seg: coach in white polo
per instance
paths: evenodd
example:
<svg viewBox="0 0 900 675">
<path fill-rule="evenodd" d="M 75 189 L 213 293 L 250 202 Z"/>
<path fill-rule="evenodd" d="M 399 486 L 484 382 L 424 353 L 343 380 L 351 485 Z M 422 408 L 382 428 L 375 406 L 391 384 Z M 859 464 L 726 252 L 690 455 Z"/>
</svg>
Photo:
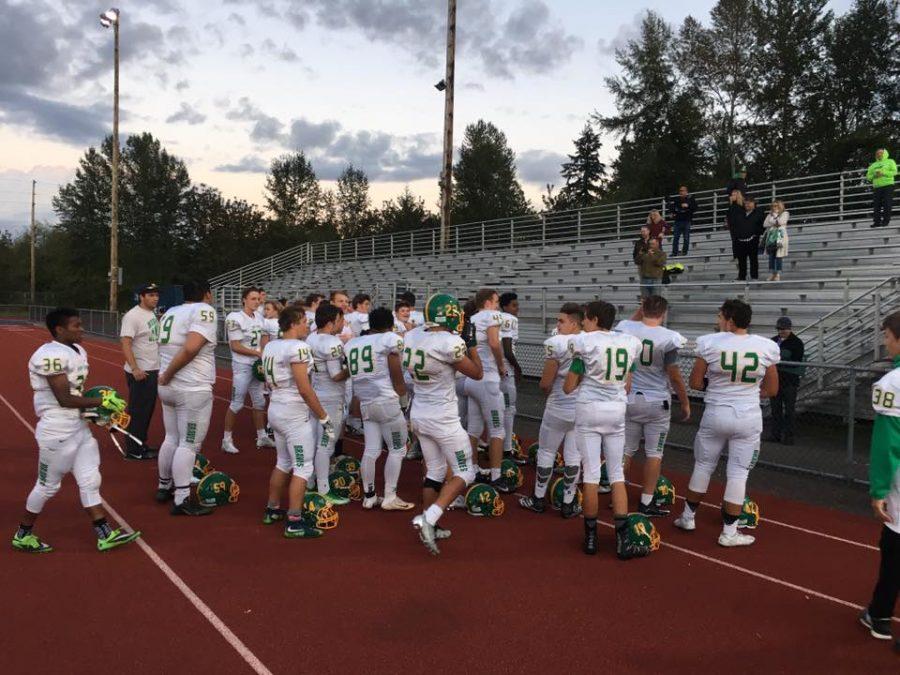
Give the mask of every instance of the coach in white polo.
<svg viewBox="0 0 900 675">
<path fill-rule="evenodd" d="M 154 283 L 147 283 L 139 289 L 139 303 L 124 315 L 120 332 L 121 344 L 125 359 L 124 369 L 129 390 L 129 400 L 128 413 L 132 416 L 128 431 L 144 443 L 143 447 L 129 438 L 127 444 L 126 459 L 147 460 L 156 458 L 158 452 L 147 445 L 147 435 L 157 398 L 157 378 L 160 365 L 158 348 L 159 324 L 155 311 L 159 301 L 159 289 Z"/>
</svg>

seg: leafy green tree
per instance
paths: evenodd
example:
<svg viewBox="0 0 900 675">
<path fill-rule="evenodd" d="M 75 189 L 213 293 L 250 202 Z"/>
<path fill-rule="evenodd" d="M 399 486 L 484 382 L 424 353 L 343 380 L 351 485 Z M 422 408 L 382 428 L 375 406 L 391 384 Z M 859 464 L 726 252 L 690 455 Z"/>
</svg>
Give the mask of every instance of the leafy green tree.
<svg viewBox="0 0 900 675">
<path fill-rule="evenodd" d="M 532 211 L 516 175 L 515 155 L 508 146 L 506 136 L 492 123 L 481 120 L 467 126 L 465 130 L 458 160 L 453 169 L 454 186 L 453 191 L 452 217 L 455 224 L 506 217 L 527 213 Z"/>
<path fill-rule="evenodd" d="M 562 164 L 561 175 L 566 182 L 557 196 L 550 199 L 554 209 L 574 209 L 588 207 L 597 204 L 605 194 L 606 166 L 600 159 L 599 154 L 602 144 L 600 137 L 591 124 L 586 123 L 578 138 L 574 139 L 575 153 L 568 155 L 569 161 Z"/>
<path fill-rule="evenodd" d="M 369 187 L 369 181 L 364 171 L 350 164 L 343 171 L 337 181 L 336 201 L 338 224 L 338 232 L 342 238 L 351 238 L 371 235 L 376 233 L 378 229 L 377 219 L 372 211 L 368 193 Z"/>
<path fill-rule="evenodd" d="M 407 185 L 401 194 L 394 200 L 385 200 L 379 214 L 379 219 L 381 223 L 382 231 L 387 233 L 436 228 L 440 222 L 437 215 L 427 210 L 424 199 L 414 196 Z"/>
<path fill-rule="evenodd" d="M 272 245 L 288 246 L 310 239 L 310 233 L 317 230 L 321 207 L 322 191 L 313 167 L 302 151 L 279 156 L 272 161 L 266 180 L 266 203 L 274 221 Z"/>
</svg>

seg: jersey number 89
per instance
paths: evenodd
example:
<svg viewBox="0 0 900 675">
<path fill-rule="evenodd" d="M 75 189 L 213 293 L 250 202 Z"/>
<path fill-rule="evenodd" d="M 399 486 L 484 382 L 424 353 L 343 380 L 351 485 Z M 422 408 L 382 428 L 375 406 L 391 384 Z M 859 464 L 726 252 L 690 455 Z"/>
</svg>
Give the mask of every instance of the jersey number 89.
<svg viewBox="0 0 900 675">
<path fill-rule="evenodd" d="M 372 356 L 372 349 L 371 345 L 365 345 L 362 349 L 356 348 L 349 350 L 348 355 L 348 366 L 351 375 L 356 376 L 360 371 L 360 361 L 363 362 L 362 372 L 367 373 L 373 372 L 374 368 L 374 364 Z"/>
</svg>

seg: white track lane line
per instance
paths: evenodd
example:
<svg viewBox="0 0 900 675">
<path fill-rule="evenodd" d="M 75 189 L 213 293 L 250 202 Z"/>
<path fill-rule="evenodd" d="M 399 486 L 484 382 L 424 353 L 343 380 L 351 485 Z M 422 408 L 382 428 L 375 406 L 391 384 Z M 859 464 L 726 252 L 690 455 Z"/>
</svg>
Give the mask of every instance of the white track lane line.
<svg viewBox="0 0 900 675">
<path fill-rule="evenodd" d="M 828 534 L 818 531 L 767 518 L 760 518 L 760 521 L 783 527 L 797 531 L 843 543 L 872 551 L 879 552 L 880 550 L 877 546 Z M 707 507 L 720 510 L 722 506 L 700 501 L 701 505 Z M 628 481 L 628 485 L 641 488 L 641 484 Z M 684 501 L 685 497 L 676 495 L 676 498 Z"/>
<path fill-rule="evenodd" d="M 142 537 L 134 541 L 169 580 L 228 643 L 254 671 L 260 675 L 273 675 L 270 671 L 240 639 L 228 627 L 215 613 L 188 585 L 155 551 Z M 25 427 L 34 435 L 35 429 L 10 403 L 7 399 L 0 394 L 0 400 Z M 105 499 L 102 504 L 107 510 L 121 525 L 130 530 L 135 531 L 124 519 Z"/>
</svg>

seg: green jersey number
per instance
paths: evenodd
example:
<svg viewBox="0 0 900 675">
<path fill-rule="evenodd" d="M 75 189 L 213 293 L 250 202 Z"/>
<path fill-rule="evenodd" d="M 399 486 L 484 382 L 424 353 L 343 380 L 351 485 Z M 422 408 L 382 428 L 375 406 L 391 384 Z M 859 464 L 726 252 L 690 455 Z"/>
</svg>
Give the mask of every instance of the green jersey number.
<svg viewBox="0 0 900 675">
<path fill-rule="evenodd" d="M 429 376 L 423 373 L 425 366 L 425 352 L 421 350 L 412 351 L 410 347 L 404 350 L 404 359 L 403 364 L 404 368 L 408 370 L 412 362 L 412 374 L 415 380 L 420 381 L 429 381 Z"/>
<path fill-rule="evenodd" d="M 894 408 L 895 394 L 890 391 L 885 391 L 878 387 L 873 387 L 873 406 L 880 406 L 884 408 Z"/>
<path fill-rule="evenodd" d="M 741 353 L 732 351 L 733 352 L 721 352 L 720 365 L 723 371 L 729 374 L 731 383 L 739 382 L 749 384 L 757 383 L 758 377 L 756 372 L 759 366 L 759 356 L 754 352 Z"/>
<path fill-rule="evenodd" d="M 348 351 L 348 363 L 350 374 L 355 377 L 359 372 L 370 373 L 374 371 L 374 363 L 372 355 L 372 349 L 371 345 L 366 345 L 361 348 L 354 348 Z M 360 363 L 362 366 L 360 371 Z"/>
<path fill-rule="evenodd" d="M 148 326 L 150 334 L 149 341 L 152 342 L 159 342 L 160 325 L 158 320 L 154 317 L 148 322 Z"/>
<path fill-rule="evenodd" d="M 254 348 L 258 347 L 260 340 L 261 335 L 261 331 L 257 329 L 252 329 L 250 332 L 250 336 L 249 347 Z"/>
<path fill-rule="evenodd" d="M 628 356 L 628 351 L 624 348 L 614 348 L 610 347 L 606 349 L 606 368 L 604 380 L 608 382 L 612 382 L 616 381 L 620 382 L 624 380 L 629 369 Z"/>
<path fill-rule="evenodd" d="M 159 339 L 159 343 L 163 345 L 168 344 L 171 338 L 171 332 L 174 321 L 174 315 L 165 316 L 161 326 L 161 330 Z"/>
<path fill-rule="evenodd" d="M 277 388 L 276 379 L 274 370 L 275 358 L 270 356 L 263 359 L 263 371 L 266 382 L 273 388 Z"/>
<path fill-rule="evenodd" d="M 649 339 L 642 339 L 642 349 L 639 356 L 639 361 L 642 366 L 652 366 L 654 345 L 653 341 Z"/>
</svg>

